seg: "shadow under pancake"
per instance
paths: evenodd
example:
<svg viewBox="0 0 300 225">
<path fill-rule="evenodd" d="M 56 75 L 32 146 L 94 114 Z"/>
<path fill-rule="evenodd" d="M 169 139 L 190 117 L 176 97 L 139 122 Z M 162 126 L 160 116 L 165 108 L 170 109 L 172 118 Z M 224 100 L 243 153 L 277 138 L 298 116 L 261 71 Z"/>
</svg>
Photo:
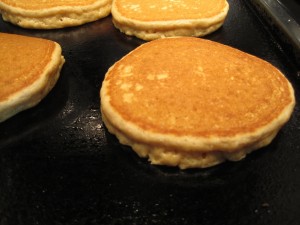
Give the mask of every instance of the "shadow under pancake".
<svg viewBox="0 0 300 225">
<path fill-rule="evenodd" d="M 224 186 L 226 186 L 230 183 L 243 183 L 252 172 L 257 170 L 261 161 L 267 160 L 268 156 L 276 151 L 279 138 L 280 140 L 280 135 L 274 139 L 271 144 L 263 148 L 257 150 L 249 154 L 243 159 L 237 162 L 227 161 L 212 167 L 206 168 L 195 168 L 182 170 L 177 167 L 173 167 L 157 165 L 152 165 L 146 158 L 141 158 L 133 151 L 131 147 L 120 144 L 120 143 L 116 137 L 108 132 L 106 128 L 105 129 L 108 144 L 110 145 L 116 156 L 116 160 L 118 160 L 118 164 L 123 164 L 124 170 L 128 170 L 129 167 L 132 173 L 139 173 L 140 176 L 155 180 L 165 184 L 171 184 L 183 187 L 187 187 L 202 188 L 206 189 Z"/>
<path fill-rule="evenodd" d="M 119 45 L 131 51 L 140 45 L 149 42 L 138 38 L 134 36 L 130 36 L 125 34 L 121 32 L 116 28 L 115 27 L 115 32 L 113 34 L 116 41 Z"/>
<path fill-rule="evenodd" d="M 68 99 L 69 91 L 68 77 L 67 77 L 65 72 L 65 68 L 63 67 L 59 78 L 56 84 L 53 88 L 44 99 L 43 99 L 35 106 L 26 110 L 22 111 L 8 119 L 0 124 L 0 149 L 5 146 L 11 143 L 16 143 L 20 139 L 25 137 L 29 135 L 35 131 L 42 128 L 44 124 L 46 124 L 55 119 L 55 118 L 63 109 Z"/>
<path fill-rule="evenodd" d="M 58 29 L 45 30 L 39 29 L 28 29 L 22 28 L 4 21 L 0 19 L 1 32 L 11 33 L 16 34 L 36 37 L 43 38 L 55 41 L 62 45 L 66 48 L 72 47 L 76 47 L 77 43 L 87 42 L 92 39 L 99 38 L 99 39 L 104 38 L 108 38 L 114 32 L 114 28 L 111 21 L 111 17 L 107 15 L 107 17 L 100 19 L 96 21 L 73 27 L 69 27 Z"/>
</svg>

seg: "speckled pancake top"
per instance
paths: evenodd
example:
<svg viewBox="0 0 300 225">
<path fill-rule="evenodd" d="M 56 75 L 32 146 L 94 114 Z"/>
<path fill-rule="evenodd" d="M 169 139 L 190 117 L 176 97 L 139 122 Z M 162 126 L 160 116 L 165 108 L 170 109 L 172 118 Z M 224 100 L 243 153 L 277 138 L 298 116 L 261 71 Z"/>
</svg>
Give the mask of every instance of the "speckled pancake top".
<svg viewBox="0 0 300 225">
<path fill-rule="evenodd" d="M 110 105 L 127 123 L 132 123 L 144 130 L 156 133 L 194 136 L 232 136 L 243 133 L 252 132 L 268 124 L 282 113 L 285 107 L 293 102 L 293 95 L 288 81 L 280 71 L 270 64 L 262 60 L 230 47 L 210 41 L 197 38 L 166 38 L 147 43 L 139 47 L 119 61 L 109 70 L 104 81 Z"/>
<path fill-rule="evenodd" d="M 117 8 L 120 14 L 121 14 L 127 18 L 143 21 L 166 21 L 170 20 L 191 19 L 207 18 L 216 16 L 217 15 L 226 8 L 226 0 L 220 0 L 182 0 L 116 0 L 114 4 Z"/>
</svg>

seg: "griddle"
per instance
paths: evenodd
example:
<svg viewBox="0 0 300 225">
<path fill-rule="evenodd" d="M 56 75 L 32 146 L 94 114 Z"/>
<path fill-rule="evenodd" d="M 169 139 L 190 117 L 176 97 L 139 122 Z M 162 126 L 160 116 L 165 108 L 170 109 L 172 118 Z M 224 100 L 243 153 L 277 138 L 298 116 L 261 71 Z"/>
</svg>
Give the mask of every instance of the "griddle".
<svg viewBox="0 0 300 225">
<path fill-rule="evenodd" d="M 150 165 L 145 159 L 141 159 L 127 147 L 120 144 L 114 136 L 108 133 L 101 119 L 99 92 L 105 73 L 112 64 L 145 41 L 124 35 L 114 28 L 110 16 L 103 19 L 77 27 L 55 30 L 37 30 L 23 29 L 0 20 L 0 31 L 50 39 L 61 44 L 66 61 L 58 83 L 48 96 L 37 106 L 23 112 L 0 124 L 0 225 L 24 224 L 41 225 L 132 224 L 141 225 L 154 224 L 169 225 L 173 224 L 230 225 L 300 225 L 300 112 L 298 101 L 293 116 L 270 145 L 252 153 L 240 162 L 227 162 L 211 168 L 182 170 L 160 166 Z M 277 33 L 282 33 L 264 9 L 255 0 L 229 0 L 230 10 L 223 27 L 205 38 L 228 45 L 257 56 L 271 63 L 282 71 L 294 86 L 297 100 L 300 96 L 300 66 L 296 56 L 299 50 Z"/>
</svg>

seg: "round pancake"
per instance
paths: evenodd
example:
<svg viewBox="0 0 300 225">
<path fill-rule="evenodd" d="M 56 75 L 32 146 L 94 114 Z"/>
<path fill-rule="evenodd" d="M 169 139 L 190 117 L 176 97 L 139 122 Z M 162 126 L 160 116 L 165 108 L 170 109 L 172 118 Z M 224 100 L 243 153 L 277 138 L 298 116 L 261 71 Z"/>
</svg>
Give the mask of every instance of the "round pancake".
<svg viewBox="0 0 300 225">
<path fill-rule="evenodd" d="M 61 28 L 79 25 L 97 20 L 110 14 L 112 0 L 44 0 L 41 4 L 41 0 L 0 0 L 0 13 L 2 14 L 3 20 L 8 21 L 23 28 L 42 29 L 50 29 Z"/>
<path fill-rule="evenodd" d="M 210 33 L 216 30 L 222 26 L 229 10 L 229 6 L 226 0 L 212 0 L 208 1 L 190 0 L 114 0 L 112 6 L 112 14 L 114 26 L 127 35 L 132 35 L 145 40 L 152 40 L 165 37 L 184 36 L 195 36 L 199 37 Z"/>
<path fill-rule="evenodd" d="M 211 41 L 190 37 L 166 38 L 149 42 L 139 47 L 114 64 L 108 71 L 102 84 L 100 93 L 102 118 L 109 132 L 115 134 L 122 144 L 129 145 L 140 157 L 148 157 L 152 164 L 178 166 L 183 169 L 188 168 L 213 166 L 227 159 L 235 161 L 242 159 L 250 152 L 269 144 L 283 125 L 289 120 L 295 104 L 294 92 L 290 83 L 280 71 L 269 63 L 258 58 L 230 47 Z"/>
<path fill-rule="evenodd" d="M 19 112 L 32 107 L 39 103 L 50 91 L 54 86 L 59 78 L 60 72 L 64 62 L 64 58 L 61 54 L 61 49 L 60 45 L 52 41 L 43 39 L 10 34 L 0 33 L 0 117 L 0 122 L 4 121 Z"/>
</svg>

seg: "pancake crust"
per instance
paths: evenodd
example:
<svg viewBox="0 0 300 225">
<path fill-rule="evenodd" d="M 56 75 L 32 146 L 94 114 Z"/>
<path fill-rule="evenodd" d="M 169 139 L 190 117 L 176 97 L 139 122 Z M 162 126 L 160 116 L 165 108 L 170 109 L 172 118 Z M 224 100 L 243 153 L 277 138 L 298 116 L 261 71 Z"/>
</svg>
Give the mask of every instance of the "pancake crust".
<svg viewBox="0 0 300 225">
<path fill-rule="evenodd" d="M 23 28 L 42 29 L 50 29 L 61 28 L 79 25 L 97 20 L 109 15 L 111 10 L 112 0 L 62 0 L 44 0 L 41 4 L 41 0 L 0 0 L 0 13 L 2 14 L 3 20 L 8 21 Z"/>
<path fill-rule="evenodd" d="M 61 54 L 61 49 L 60 45 L 52 41 L 43 39 L 10 34 L 0 33 L 0 86 L 0 122 L 4 121 L 19 112 L 32 107 L 39 103 L 50 91 L 54 86 L 59 78 L 60 72 L 64 62 L 64 58 Z"/>
<path fill-rule="evenodd" d="M 197 38 L 187 37 L 183 38 L 168 38 L 156 40 L 145 44 L 134 50 L 112 66 L 105 76 L 100 93 L 102 118 L 109 131 L 117 136 L 122 144 L 128 145 L 142 157 L 148 157 L 152 164 L 178 166 L 182 169 L 196 167 L 209 167 L 222 162 L 227 159 L 236 161 L 242 159 L 250 152 L 269 144 L 283 125 L 289 120 L 295 104 L 294 92 L 290 83 L 280 71 L 269 63 L 258 58 L 227 46 L 214 42 Z"/>
<path fill-rule="evenodd" d="M 195 36 L 199 37 L 210 33 L 220 28 L 224 22 L 229 9 L 229 5 L 226 0 L 212 0 L 208 1 L 190 0 L 114 0 L 112 6 L 113 23 L 120 31 L 128 35 L 132 35 L 145 40 L 152 40 L 165 37 L 184 36 Z"/>
</svg>

